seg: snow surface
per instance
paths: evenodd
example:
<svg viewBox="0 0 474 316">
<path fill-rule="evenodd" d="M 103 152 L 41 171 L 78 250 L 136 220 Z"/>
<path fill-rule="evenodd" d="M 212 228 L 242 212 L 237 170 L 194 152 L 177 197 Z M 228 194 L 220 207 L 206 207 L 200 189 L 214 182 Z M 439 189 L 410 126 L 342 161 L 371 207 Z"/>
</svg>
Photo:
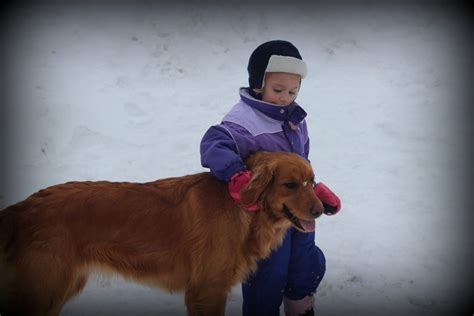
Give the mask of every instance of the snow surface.
<svg viewBox="0 0 474 316">
<path fill-rule="evenodd" d="M 3 124 L 2 177 L 0 207 L 12 204 L 47 186 L 72 180 L 150 181 L 160 178 L 200 172 L 199 142 L 208 127 L 217 123 L 238 99 L 238 88 L 247 84 L 246 66 L 250 53 L 258 44 L 271 39 L 288 39 L 298 47 L 309 68 L 309 75 L 303 82 L 298 101 L 307 111 L 312 148 L 310 157 L 318 178 L 339 194 L 343 202 L 343 211 L 338 216 L 318 219 L 316 241 L 327 256 L 327 272 L 316 297 L 318 315 L 450 315 L 468 305 L 472 296 L 473 264 L 473 201 L 467 198 L 472 192 L 472 114 L 469 110 L 471 84 L 466 75 L 472 68 L 472 56 L 468 47 L 466 31 L 470 26 L 452 6 L 440 7 L 428 4 L 357 5 L 281 4 L 208 6 L 203 3 L 166 5 L 152 2 L 101 5 L 74 2 L 66 5 L 25 6 L 7 15 L 5 105 L 2 110 Z M 172 294 L 117 279 L 92 278 L 82 294 L 67 304 L 60 315 L 179 315 L 185 313 L 183 294 Z M 241 294 L 238 284 L 229 295 L 227 315 L 240 315 Z"/>
</svg>

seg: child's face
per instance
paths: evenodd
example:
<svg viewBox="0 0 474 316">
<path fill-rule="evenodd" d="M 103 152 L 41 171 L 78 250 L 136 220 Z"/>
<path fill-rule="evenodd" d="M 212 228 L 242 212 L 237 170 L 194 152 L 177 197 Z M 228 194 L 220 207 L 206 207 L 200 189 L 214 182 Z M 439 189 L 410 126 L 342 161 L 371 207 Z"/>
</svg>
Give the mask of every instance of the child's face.
<svg viewBox="0 0 474 316">
<path fill-rule="evenodd" d="M 277 105 L 284 106 L 288 105 L 294 101 L 298 93 L 299 89 L 300 79 L 301 79 L 300 75 L 293 74 L 280 72 L 266 72 L 262 96 L 262 100 L 266 102 L 272 103 Z"/>
</svg>

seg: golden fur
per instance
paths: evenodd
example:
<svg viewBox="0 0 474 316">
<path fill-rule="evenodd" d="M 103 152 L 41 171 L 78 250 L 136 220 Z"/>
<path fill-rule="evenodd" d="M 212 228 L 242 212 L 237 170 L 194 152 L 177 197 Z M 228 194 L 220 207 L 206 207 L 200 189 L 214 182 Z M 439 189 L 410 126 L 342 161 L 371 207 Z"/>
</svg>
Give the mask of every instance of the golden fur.
<svg viewBox="0 0 474 316">
<path fill-rule="evenodd" d="M 236 205 L 228 193 L 227 185 L 217 180 L 208 172 L 145 183 L 109 182 L 70 182 L 43 189 L 20 202 L 0 211 L 0 315 L 58 315 L 65 302 L 82 290 L 91 271 L 104 270 L 119 274 L 134 281 L 175 291 L 184 291 L 188 315 L 224 315 L 226 299 L 231 287 L 242 280 L 255 269 L 257 260 L 266 257 L 272 249 L 280 244 L 285 233 L 292 223 L 283 210 L 284 206 L 299 219 L 312 220 L 322 214 L 323 206 L 313 192 L 311 185 L 303 185 L 304 181 L 312 182 L 313 172 L 308 162 L 295 154 L 261 152 L 250 157 L 246 162 L 253 173 L 252 181 L 241 191 L 244 203 L 258 203 L 260 212 L 248 212 Z M 291 181 L 297 187 L 288 187 Z"/>
</svg>

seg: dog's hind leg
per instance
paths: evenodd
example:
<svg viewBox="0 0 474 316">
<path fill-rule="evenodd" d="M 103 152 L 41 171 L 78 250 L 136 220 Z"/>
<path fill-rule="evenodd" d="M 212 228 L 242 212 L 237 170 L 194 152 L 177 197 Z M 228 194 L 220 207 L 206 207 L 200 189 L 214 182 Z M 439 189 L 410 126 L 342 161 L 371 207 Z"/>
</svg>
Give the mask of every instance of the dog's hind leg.
<svg viewBox="0 0 474 316">
<path fill-rule="evenodd" d="M 8 288 L 4 302 L 2 316 L 15 315 L 37 315 L 58 316 L 65 302 L 80 291 L 86 283 L 86 276 L 74 273 L 74 267 L 58 258 L 39 253 L 35 254 L 31 254 L 27 257 L 10 264 Z"/>
<path fill-rule="evenodd" d="M 187 316 L 224 316 L 227 297 L 229 289 L 218 286 L 214 286 L 208 283 L 205 287 L 190 288 L 186 291 L 185 296 L 185 301 L 187 308 Z"/>
</svg>

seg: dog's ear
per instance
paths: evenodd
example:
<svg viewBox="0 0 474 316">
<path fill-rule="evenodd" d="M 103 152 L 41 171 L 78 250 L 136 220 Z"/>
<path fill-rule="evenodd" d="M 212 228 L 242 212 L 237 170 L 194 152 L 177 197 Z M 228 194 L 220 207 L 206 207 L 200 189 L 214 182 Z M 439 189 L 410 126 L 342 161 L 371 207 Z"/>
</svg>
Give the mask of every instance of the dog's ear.
<svg viewBox="0 0 474 316">
<path fill-rule="evenodd" d="M 272 181 L 275 173 L 276 167 L 276 163 L 271 161 L 263 160 L 259 163 L 254 165 L 252 169 L 252 177 L 249 183 L 244 187 L 240 193 L 241 194 L 242 204 L 247 205 L 257 203 L 264 192 Z"/>
</svg>

